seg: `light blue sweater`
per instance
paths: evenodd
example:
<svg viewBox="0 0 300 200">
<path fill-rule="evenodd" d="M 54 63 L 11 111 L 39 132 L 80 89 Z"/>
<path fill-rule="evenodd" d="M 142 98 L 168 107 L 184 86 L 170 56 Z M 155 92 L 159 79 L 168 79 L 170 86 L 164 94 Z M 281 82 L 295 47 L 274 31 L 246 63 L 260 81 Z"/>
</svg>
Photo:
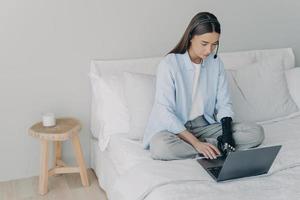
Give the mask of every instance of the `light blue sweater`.
<svg viewBox="0 0 300 200">
<path fill-rule="evenodd" d="M 149 149 L 149 143 L 153 135 L 161 131 L 165 130 L 175 134 L 180 133 L 186 129 L 184 125 L 188 120 L 188 115 L 192 105 L 192 90 L 194 73 L 195 71 L 193 65 L 187 52 L 184 54 L 168 54 L 159 64 L 156 75 L 156 92 L 153 107 L 148 120 L 143 140 L 144 149 Z M 200 88 L 203 94 L 204 110 L 204 117 L 210 124 L 219 122 L 224 117 L 233 117 L 232 104 L 225 71 L 223 63 L 218 56 L 215 60 L 212 53 L 203 61 L 201 66 L 200 81 Z"/>
</svg>

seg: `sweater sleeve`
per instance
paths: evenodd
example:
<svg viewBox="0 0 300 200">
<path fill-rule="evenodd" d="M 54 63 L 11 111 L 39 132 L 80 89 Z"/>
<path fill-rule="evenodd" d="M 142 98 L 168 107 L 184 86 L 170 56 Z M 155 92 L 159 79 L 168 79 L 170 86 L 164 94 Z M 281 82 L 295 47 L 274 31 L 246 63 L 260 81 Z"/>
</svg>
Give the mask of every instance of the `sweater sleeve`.
<svg viewBox="0 0 300 200">
<path fill-rule="evenodd" d="M 216 107 L 217 113 L 216 117 L 218 122 L 221 122 L 221 119 L 224 117 L 229 117 L 233 118 L 234 116 L 234 114 L 232 110 L 232 104 L 231 97 L 229 89 L 228 82 L 223 62 L 219 59 L 219 68 L 218 83 L 217 90 Z"/>
<path fill-rule="evenodd" d="M 155 105 L 158 113 L 158 118 L 157 118 L 166 130 L 172 133 L 177 134 L 187 129 L 186 128 L 183 123 L 176 115 L 175 109 L 176 105 L 176 88 L 174 78 L 175 73 L 171 66 L 164 60 L 159 64 L 156 76 L 156 84 Z"/>
</svg>

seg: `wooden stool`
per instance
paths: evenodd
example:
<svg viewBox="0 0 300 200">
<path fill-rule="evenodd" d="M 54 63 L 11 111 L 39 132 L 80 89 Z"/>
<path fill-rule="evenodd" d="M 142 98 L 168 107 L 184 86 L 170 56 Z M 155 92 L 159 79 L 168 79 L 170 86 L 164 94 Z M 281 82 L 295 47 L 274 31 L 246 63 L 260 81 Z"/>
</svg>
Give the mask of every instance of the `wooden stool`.
<svg viewBox="0 0 300 200">
<path fill-rule="evenodd" d="M 57 118 L 56 121 L 56 126 L 52 127 L 44 127 L 42 122 L 37 123 L 30 127 L 29 131 L 29 135 L 39 138 L 41 146 L 40 163 L 39 189 L 39 194 L 43 195 L 47 193 L 48 187 L 48 177 L 54 175 L 58 174 L 71 173 L 80 173 L 81 179 L 83 186 L 88 186 L 89 184 L 86 168 L 79 140 L 78 133 L 81 127 L 79 121 L 73 118 Z M 79 167 L 68 167 L 62 160 L 62 150 L 61 141 L 69 140 L 67 139 L 71 139 L 72 143 L 74 149 L 77 162 Z M 48 141 L 54 141 L 55 156 L 54 163 L 54 167 L 48 171 Z"/>
</svg>

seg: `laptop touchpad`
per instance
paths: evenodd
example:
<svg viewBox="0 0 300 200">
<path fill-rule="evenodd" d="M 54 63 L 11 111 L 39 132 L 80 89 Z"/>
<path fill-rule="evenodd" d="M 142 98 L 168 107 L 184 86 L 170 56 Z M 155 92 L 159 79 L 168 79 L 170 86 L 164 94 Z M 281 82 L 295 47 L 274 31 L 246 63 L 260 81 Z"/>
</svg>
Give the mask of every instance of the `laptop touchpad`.
<svg viewBox="0 0 300 200">
<path fill-rule="evenodd" d="M 204 158 L 202 159 L 198 159 L 197 161 L 207 168 L 213 167 L 222 166 L 225 160 L 225 158 L 223 157 L 219 157 L 216 159 L 208 159 Z"/>
</svg>

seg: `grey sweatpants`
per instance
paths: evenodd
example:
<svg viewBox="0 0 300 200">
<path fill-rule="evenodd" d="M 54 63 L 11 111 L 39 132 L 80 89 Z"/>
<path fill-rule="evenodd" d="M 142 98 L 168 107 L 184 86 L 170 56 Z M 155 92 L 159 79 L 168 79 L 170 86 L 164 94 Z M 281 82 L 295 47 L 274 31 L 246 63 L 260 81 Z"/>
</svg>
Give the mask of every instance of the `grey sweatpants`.
<svg viewBox="0 0 300 200">
<path fill-rule="evenodd" d="M 181 139 L 175 134 L 171 133 L 167 131 L 163 131 L 154 135 L 150 141 L 150 149 L 151 155 L 153 159 L 168 160 L 182 159 L 195 158 L 199 153 L 195 150 L 193 146 Z M 261 144 L 264 139 L 264 131 L 262 126 L 257 124 L 248 122 L 240 123 L 234 123 L 233 121 L 232 125 L 233 133 L 233 137 L 235 141 L 236 145 L 236 150 L 240 150 L 255 147 Z M 205 141 L 217 146 L 217 137 L 222 134 L 222 128 L 221 123 L 209 124 L 202 115 L 193 120 L 189 121 L 185 124 L 186 129 L 190 132 L 201 141 Z"/>
</svg>

